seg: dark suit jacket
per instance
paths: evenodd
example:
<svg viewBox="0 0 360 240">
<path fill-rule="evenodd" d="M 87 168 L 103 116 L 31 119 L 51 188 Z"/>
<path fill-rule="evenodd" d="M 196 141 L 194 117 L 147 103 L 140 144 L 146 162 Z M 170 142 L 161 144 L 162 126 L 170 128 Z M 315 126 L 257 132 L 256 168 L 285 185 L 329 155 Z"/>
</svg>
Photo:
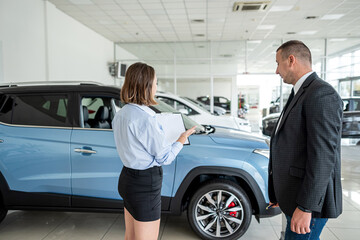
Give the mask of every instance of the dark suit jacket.
<svg viewBox="0 0 360 240">
<path fill-rule="evenodd" d="M 333 87 L 318 77 L 316 73 L 312 73 L 305 81 L 284 113 L 277 132 L 276 127 L 271 137 L 269 169 L 269 193 L 270 201 L 279 203 L 280 208 L 286 215 L 291 216 L 298 205 L 313 211 L 312 216 L 316 218 L 335 218 L 342 213 L 342 196 L 340 159 L 342 115 L 343 104 L 341 99 Z"/>
</svg>

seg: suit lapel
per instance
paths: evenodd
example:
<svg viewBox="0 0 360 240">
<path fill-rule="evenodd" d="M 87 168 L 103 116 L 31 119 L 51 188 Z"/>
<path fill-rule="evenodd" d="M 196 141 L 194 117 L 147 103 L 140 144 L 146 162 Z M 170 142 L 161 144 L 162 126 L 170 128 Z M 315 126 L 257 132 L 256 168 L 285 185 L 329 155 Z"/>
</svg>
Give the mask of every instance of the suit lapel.
<svg viewBox="0 0 360 240">
<path fill-rule="evenodd" d="M 305 80 L 301 87 L 296 94 L 291 102 L 289 106 L 283 114 L 278 130 L 276 133 L 274 131 L 273 135 L 277 135 L 280 131 L 285 121 L 291 110 L 296 104 L 296 103 L 301 96 L 305 91 L 306 88 L 317 78 L 318 78 L 317 74 L 314 72 Z"/>
</svg>

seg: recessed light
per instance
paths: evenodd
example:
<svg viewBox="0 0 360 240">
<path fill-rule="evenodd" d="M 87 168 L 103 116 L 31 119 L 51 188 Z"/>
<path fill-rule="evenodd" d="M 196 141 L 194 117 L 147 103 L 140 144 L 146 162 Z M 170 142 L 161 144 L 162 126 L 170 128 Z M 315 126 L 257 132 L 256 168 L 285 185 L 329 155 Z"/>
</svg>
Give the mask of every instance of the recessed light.
<svg viewBox="0 0 360 240">
<path fill-rule="evenodd" d="M 292 6 L 288 5 L 281 5 L 277 6 L 274 6 L 268 11 L 275 12 L 288 11 L 292 9 L 294 7 L 291 5 Z"/>
<path fill-rule="evenodd" d="M 291 35 L 296 34 L 296 32 L 288 32 L 285 34 Z"/>
<path fill-rule="evenodd" d="M 317 33 L 317 31 L 302 31 L 298 32 L 298 34 L 303 35 L 315 35 L 313 34 Z"/>
<path fill-rule="evenodd" d="M 67 0 L 70 2 L 76 5 L 93 5 L 93 3 L 89 0 Z"/>
<path fill-rule="evenodd" d="M 195 37 L 205 37 L 205 34 L 195 34 Z"/>
<path fill-rule="evenodd" d="M 204 48 L 206 47 L 202 45 L 198 45 L 200 46 L 197 46 L 197 48 Z"/>
<path fill-rule="evenodd" d="M 249 44 L 259 44 L 263 41 L 259 40 L 250 40 L 246 42 Z"/>
<path fill-rule="evenodd" d="M 343 14 L 329 14 L 327 15 L 323 15 L 325 16 L 321 17 L 321 20 L 335 20 L 339 19 L 345 15 Z"/>
<path fill-rule="evenodd" d="M 257 28 L 257 29 L 262 30 L 269 30 L 274 29 L 276 25 L 259 25 Z"/>
<path fill-rule="evenodd" d="M 203 23 L 206 21 L 203 19 L 193 19 L 192 18 L 191 23 Z"/>
<path fill-rule="evenodd" d="M 347 40 L 347 38 L 333 38 L 328 41 L 332 42 L 339 42 Z"/>
</svg>

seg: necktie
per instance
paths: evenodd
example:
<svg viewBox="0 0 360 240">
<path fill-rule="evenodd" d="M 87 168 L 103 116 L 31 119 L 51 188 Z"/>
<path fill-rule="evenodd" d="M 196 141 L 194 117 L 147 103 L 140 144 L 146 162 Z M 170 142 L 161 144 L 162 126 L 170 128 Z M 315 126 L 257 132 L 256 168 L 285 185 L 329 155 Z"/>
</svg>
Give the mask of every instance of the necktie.
<svg viewBox="0 0 360 240">
<path fill-rule="evenodd" d="M 287 108 L 290 104 L 292 100 L 294 97 L 294 89 L 292 89 L 291 94 L 290 94 L 287 102 L 281 114 L 277 123 L 275 133 L 277 133 L 279 126 L 282 120 L 283 116 L 285 113 Z"/>
<path fill-rule="evenodd" d="M 288 100 L 283 110 L 283 113 L 281 114 L 284 114 L 287 108 L 290 104 L 292 100 L 294 97 L 294 90 L 292 87 L 291 94 L 289 96 Z"/>
</svg>

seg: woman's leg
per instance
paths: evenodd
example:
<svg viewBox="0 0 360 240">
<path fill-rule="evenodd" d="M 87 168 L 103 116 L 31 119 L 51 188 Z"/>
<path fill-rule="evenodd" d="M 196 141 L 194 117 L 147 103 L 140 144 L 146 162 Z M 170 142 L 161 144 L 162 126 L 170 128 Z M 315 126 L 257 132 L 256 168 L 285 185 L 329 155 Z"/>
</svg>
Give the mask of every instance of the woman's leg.
<svg viewBox="0 0 360 240">
<path fill-rule="evenodd" d="M 124 212 L 125 226 L 125 240 L 134 240 L 135 238 L 135 230 L 134 226 L 135 220 L 132 216 L 127 210 L 128 209 L 124 208 Z"/>
<path fill-rule="evenodd" d="M 134 219 L 134 220 L 135 240 L 157 240 L 158 238 L 160 223 L 160 219 L 155 221 L 143 222 L 138 221 Z"/>
</svg>

